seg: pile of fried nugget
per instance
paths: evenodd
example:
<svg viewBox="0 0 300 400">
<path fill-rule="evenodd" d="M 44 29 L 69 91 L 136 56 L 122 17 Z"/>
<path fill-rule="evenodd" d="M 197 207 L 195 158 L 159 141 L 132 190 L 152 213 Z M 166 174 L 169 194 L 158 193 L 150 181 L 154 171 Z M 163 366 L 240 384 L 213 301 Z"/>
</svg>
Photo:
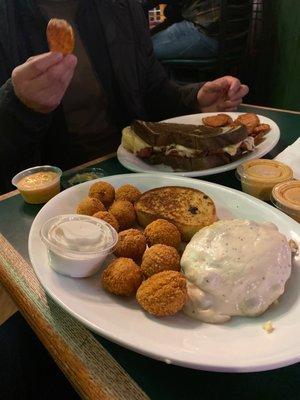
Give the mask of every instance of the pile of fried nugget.
<svg viewBox="0 0 300 400">
<path fill-rule="evenodd" d="M 78 204 L 77 213 L 93 216 L 101 219 L 112 225 L 118 233 L 118 241 L 114 250 L 115 260 L 108 265 L 101 275 L 101 282 L 104 289 L 115 295 L 124 297 L 135 296 L 139 304 L 144 310 L 157 317 L 170 316 L 175 314 L 182 309 L 187 299 L 186 279 L 180 272 L 180 256 L 178 251 L 181 241 L 181 235 L 177 227 L 169 221 L 162 219 L 158 219 L 146 226 L 144 232 L 137 226 L 135 209 L 134 204 L 142 194 L 135 186 L 127 184 L 119 187 L 116 191 L 112 185 L 104 181 L 98 181 L 91 186 L 87 197 Z"/>
<path fill-rule="evenodd" d="M 248 135 L 253 137 L 255 141 L 255 144 L 258 144 L 266 133 L 270 132 L 270 125 L 260 122 L 259 118 L 256 114 L 252 113 L 247 113 L 239 115 L 234 121 L 230 116 L 226 114 L 219 114 L 206 117 L 203 118 L 202 121 L 205 126 L 216 127 L 214 128 L 221 127 L 237 125 L 243 125 L 247 128 Z"/>
</svg>

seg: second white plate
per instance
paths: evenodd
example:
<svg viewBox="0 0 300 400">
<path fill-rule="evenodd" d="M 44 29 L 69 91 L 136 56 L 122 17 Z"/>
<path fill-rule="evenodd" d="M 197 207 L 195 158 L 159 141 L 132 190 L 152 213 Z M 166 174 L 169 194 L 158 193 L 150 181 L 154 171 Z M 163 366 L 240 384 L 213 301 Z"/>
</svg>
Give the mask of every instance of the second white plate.
<svg viewBox="0 0 300 400">
<path fill-rule="evenodd" d="M 194 177 L 206 176 L 215 174 L 235 169 L 240 164 L 245 161 L 256 158 L 261 158 L 274 148 L 278 142 L 280 137 L 280 131 L 278 125 L 272 120 L 264 116 L 258 115 L 261 123 L 265 123 L 270 125 L 271 131 L 265 136 L 265 140 L 257 146 L 254 151 L 244 156 L 240 159 L 231 163 L 209 169 L 194 171 L 175 171 L 170 167 L 162 164 L 156 165 L 151 165 L 129 152 L 120 145 L 117 152 L 117 156 L 120 163 L 126 168 L 131 171 L 137 172 L 156 173 L 170 173 L 183 176 Z M 204 113 L 200 114 L 195 114 L 172 118 L 163 122 L 169 122 L 187 124 L 202 124 L 202 118 L 210 115 L 214 115 L 217 113 Z M 240 115 L 245 113 L 234 112 L 225 113 L 235 119 Z"/>
</svg>

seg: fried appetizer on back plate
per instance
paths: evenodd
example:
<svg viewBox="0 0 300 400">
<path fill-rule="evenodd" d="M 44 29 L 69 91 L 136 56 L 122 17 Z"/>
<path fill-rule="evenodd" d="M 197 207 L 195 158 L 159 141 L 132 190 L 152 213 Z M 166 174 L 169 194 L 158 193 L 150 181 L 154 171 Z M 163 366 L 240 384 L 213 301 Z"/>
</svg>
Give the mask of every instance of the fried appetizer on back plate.
<svg viewBox="0 0 300 400">
<path fill-rule="evenodd" d="M 143 274 L 148 277 L 165 270 L 171 270 L 180 271 L 180 257 L 176 249 L 173 247 L 161 244 L 156 244 L 146 250 L 143 256 L 141 267 Z"/>
<path fill-rule="evenodd" d="M 113 202 L 115 197 L 115 191 L 112 185 L 106 182 L 102 181 L 94 183 L 90 188 L 89 191 L 89 197 L 91 197 L 99 199 L 106 207 L 110 206 Z"/>
<path fill-rule="evenodd" d="M 221 127 L 226 126 L 232 124 L 233 120 L 232 119 L 229 115 L 225 114 L 216 114 L 218 115 L 207 116 L 209 117 L 202 118 L 202 121 L 205 126 L 216 127 Z"/>
<path fill-rule="evenodd" d="M 187 298 L 186 278 L 179 272 L 173 271 L 164 271 L 154 275 L 142 283 L 137 291 L 136 297 L 138 302 L 146 311 L 155 316 L 161 317 L 164 316 L 170 316 L 175 314 L 182 309 L 186 302 Z"/>
<path fill-rule="evenodd" d="M 260 134 L 264 134 L 268 133 L 271 129 L 269 124 L 266 124 L 262 123 L 264 124 L 260 124 L 255 128 L 254 129 L 252 135 L 253 136 L 255 137 Z"/>
<path fill-rule="evenodd" d="M 136 229 L 129 229 L 123 231 L 119 233 L 118 237 L 118 241 L 114 251 L 114 254 L 118 257 L 124 257 L 131 258 L 139 263 L 146 249 L 146 239 L 142 232 Z"/>
<path fill-rule="evenodd" d="M 131 227 L 134 223 L 136 219 L 136 214 L 133 205 L 129 201 L 125 200 L 117 200 L 109 207 L 109 212 L 114 215 L 118 222 L 119 223 L 120 231 Z"/>
<path fill-rule="evenodd" d="M 116 295 L 125 296 L 130 296 L 135 294 L 142 281 L 142 274 L 139 267 L 137 265 L 132 259 L 126 258 L 118 258 L 111 263 L 103 272 L 101 276 L 101 281 L 103 286 L 107 291 Z"/>
<path fill-rule="evenodd" d="M 119 224 L 115 217 L 110 213 L 106 211 L 100 211 L 96 213 L 93 216 L 97 218 L 101 219 L 108 223 L 118 232 L 119 230 Z"/>
<path fill-rule="evenodd" d="M 234 123 L 239 124 L 241 124 L 245 126 L 249 135 L 252 134 L 252 133 L 256 127 L 260 124 L 260 121 L 257 115 L 253 113 L 247 113 L 239 116 L 234 122 Z"/>
<path fill-rule="evenodd" d="M 130 203 L 135 203 L 140 197 L 142 193 L 134 186 L 129 184 L 127 184 L 120 187 L 116 190 L 115 196 L 116 200 L 126 200 L 132 202 Z"/>
<path fill-rule="evenodd" d="M 164 244 L 173 247 L 177 249 L 179 247 L 181 240 L 181 235 L 178 229 L 175 225 L 168 221 L 163 219 L 158 219 L 147 225 L 144 231 L 144 234 L 147 240 L 148 245 L 151 246 L 155 244 Z"/>
<path fill-rule="evenodd" d="M 77 208 L 77 214 L 80 214 L 92 216 L 96 213 L 100 211 L 105 211 L 105 207 L 103 203 L 99 200 L 95 198 L 87 197 L 86 196 L 79 204 Z"/>
</svg>

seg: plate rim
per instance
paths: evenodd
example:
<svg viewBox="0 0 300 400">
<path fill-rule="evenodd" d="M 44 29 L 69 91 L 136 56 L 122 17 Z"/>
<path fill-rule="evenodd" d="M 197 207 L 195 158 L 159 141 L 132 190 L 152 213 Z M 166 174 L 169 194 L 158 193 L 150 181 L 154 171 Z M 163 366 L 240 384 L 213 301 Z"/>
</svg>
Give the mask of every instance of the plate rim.
<svg viewBox="0 0 300 400">
<path fill-rule="evenodd" d="M 258 155 L 254 153 L 249 153 L 239 159 L 223 165 L 203 170 L 189 171 L 161 171 L 153 169 L 149 170 L 141 168 L 136 168 L 129 163 L 129 164 L 120 156 L 121 150 L 129 154 L 134 157 L 136 157 L 135 155 L 129 152 L 120 144 L 117 150 L 117 158 L 121 165 L 130 171 L 140 173 L 145 173 L 166 174 L 189 177 L 203 177 L 217 174 L 230 171 L 234 169 L 243 162 L 246 155 L 251 157 L 247 159 L 251 159 L 260 158 L 264 156 L 270 152 L 278 143 L 280 139 L 281 133 L 280 129 L 278 125 L 275 121 L 270 118 L 260 114 L 256 114 L 259 118 L 261 117 L 265 118 L 270 121 L 274 124 L 276 129 L 272 143 Z M 209 112 L 205 113 L 200 113 L 190 114 L 174 117 L 160 121 L 161 122 L 171 122 L 179 118 L 198 116 L 201 118 L 201 116 L 210 115 L 214 115 L 218 112 Z M 242 112 L 229 112 L 225 114 L 231 115 L 233 114 L 236 116 L 241 115 L 246 113 Z M 253 154 L 253 157 L 250 156 Z"/>
<path fill-rule="evenodd" d="M 140 173 L 130 174 L 122 174 L 112 175 L 86 182 L 80 184 L 69 188 L 61 192 L 43 206 L 34 219 L 31 226 L 28 241 L 28 249 L 30 261 L 37 277 L 45 292 L 67 312 L 89 329 L 98 335 L 104 337 L 109 340 L 135 352 L 146 356 L 153 359 L 191 369 L 219 372 L 231 372 L 238 373 L 255 372 L 271 370 L 290 365 L 300 361 L 300 354 L 289 358 L 277 357 L 275 361 L 267 361 L 263 362 L 258 366 L 255 364 L 239 364 L 234 366 L 225 364 L 221 365 L 214 362 L 208 363 L 207 361 L 204 363 L 193 361 L 184 361 L 175 358 L 174 360 L 168 356 L 162 354 L 158 355 L 146 349 L 139 344 L 135 346 L 101 328 L 97 327 L 87 319 L 79 314 L 66 304 L 54 293 L 44 285 L 40 276 L 39 271 L 35 266 L 32 260 L 33 247 L 33 237 L 37 222 L 36 221 L 53 199 L 56 199 L 61 196 L 65 196 L 65 192 L 75 191 L 78 186 L 87 186 L 94 182 L 101 180 L 106 180 L 122 178 L 131 177 L 150 178 L 151 174 L 147 173 Z M 299 229 L 298 223 L 291 218 L 274 207 L 239 190 L 215 183 L 193 178 L 167 174 L 162 174 L 159 176 L 176 181 L 195 181 L 206 186 L 213 187 L 217 187 L 228 192 L 232 192 L 246 198 L 254 203 L 258 203 L 264 208 L 272 211 L 273 213 L 278 214 L 292 224 L 291 231 L 294 227 Z M 274 360 L 274 354 L 272 359 Z"/>
</svg>

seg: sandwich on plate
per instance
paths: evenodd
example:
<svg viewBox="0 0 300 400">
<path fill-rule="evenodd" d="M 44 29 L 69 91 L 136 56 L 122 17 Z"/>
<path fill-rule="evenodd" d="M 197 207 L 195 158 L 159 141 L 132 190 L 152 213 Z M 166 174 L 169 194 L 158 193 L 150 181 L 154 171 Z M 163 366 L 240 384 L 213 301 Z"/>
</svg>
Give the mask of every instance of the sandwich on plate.
<svg viewBox="0 0 300 400">
<path fill-rule="evenodd" d="M 157 122 L 149 122 L 134 120 L 130 127 L 126 127 L 123 131 L 122 136 L 122 146 L 128 151 L 134 154 L 138 157 L 151 164 L 164 164 L 170 166 L 175 170 L 188 171 L 206 169 L 224 165 L 234 161 L 255 148 L 254 138 L 249 136 L 245 126 L 236 124 L 223 127 L 212 127 L 201 125 L 181 124 Z"/>
</svg>

